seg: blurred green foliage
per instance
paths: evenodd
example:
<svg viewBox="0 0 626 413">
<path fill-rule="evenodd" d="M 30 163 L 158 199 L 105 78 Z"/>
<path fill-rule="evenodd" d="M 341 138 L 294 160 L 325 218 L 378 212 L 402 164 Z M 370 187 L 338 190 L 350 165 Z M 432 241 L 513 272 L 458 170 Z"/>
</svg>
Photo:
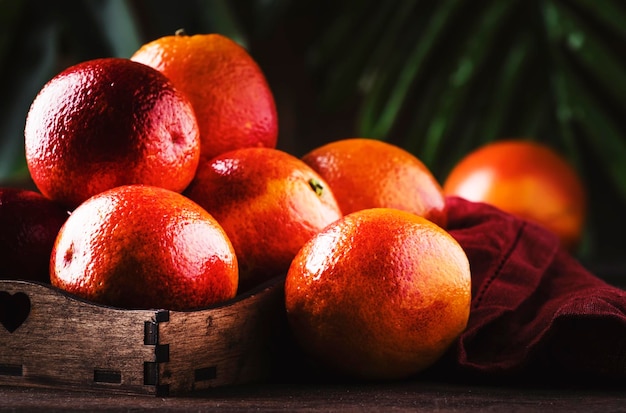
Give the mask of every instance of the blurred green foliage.
<svg viewBox="0 0 626 413">
<path fill-rule="evenodd" d="M 88 59 L 107 56 L 129 57 L 141 44 L 183 28 L 190 34 L 214 32 L 225 34 L 246 46 L 265 72 L 274 91 L 280 116 L 279 147 L 298 155 L 327 141 L 356 135 L 384 139 L 408 149 L 422 159 L 442 182 L 453 165 L 467 152 L 493 139 L 519 137 L 544 141 L 566 156 L 578 170 L 590 192 L 590 218 L 579 257 L 596 270 L 609 274 L 613 265 L 623 271 L 626 248 L 623 213 L 626 209 L 626 4 L 623 0 L 443 0 L 439 1 L 251 0 L 166 1 L 162 0 L 0 0 L 0 183 L 22 182 L 29 175 L 24 163 L 23 126 L 30 103 L 46 81 L 67 66 Z"/>
</svg>

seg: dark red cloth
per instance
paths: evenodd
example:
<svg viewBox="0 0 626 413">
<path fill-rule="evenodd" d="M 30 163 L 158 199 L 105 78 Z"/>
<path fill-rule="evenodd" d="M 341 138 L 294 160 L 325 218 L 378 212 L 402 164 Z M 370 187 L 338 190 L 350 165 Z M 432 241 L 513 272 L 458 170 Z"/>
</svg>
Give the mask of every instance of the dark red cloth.
<svg viewBox="0 0 626 413">
<path fill-rule="evenodd" d="M 442 364 L 455 370 L 456 374 L 475 378 L 498 379 L 527 377 L 533 380 L 554 378 L 578 380 L 583 379 L 605 379 L 623 381 L 626 377 L 626 292 L 607 283 L 587 270 L 571 254 L 560 248 L 558 239 L 547 231 L 538 226 L 514 217 L 486 204 L 471 202 L 455 197 L 448 199 L 449 211 L 449 231 L 464 249 L 469 259 L 472 273 L 472 300 L 470 317 L 467 328 Z"/>
</svg>

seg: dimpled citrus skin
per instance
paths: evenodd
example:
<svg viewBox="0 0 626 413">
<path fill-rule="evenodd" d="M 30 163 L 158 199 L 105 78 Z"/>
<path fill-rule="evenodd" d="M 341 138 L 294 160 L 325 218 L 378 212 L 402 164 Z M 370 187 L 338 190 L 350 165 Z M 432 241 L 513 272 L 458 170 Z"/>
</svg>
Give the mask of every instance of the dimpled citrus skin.
<svg viewBox="0 0 626 413">
<path fill-rule="evenodd" d="M 66 69 L 48 82 L 33 101 L 26 120 L 25 133 L 26 160 L 33 180 L 43 195 L 63 203 L 73 208 L 91 196 L 116 186 L 127 184 L 147 184 L 181 192 L 193 178 L 200 156 L 199 130 L 191 104 L 161 73 L 147 66 L 121 58 L 105 58 L 83 62 Z"/>
<path fill-rule="evenodd" d="M 67 210 L 61 205 L 48 199 L 39 193 L 29 190 L 17 188 L 0 188 L 0 279 L 21 279 L 49 283 L 49 265 L 52 248 L 58 232 L 69 216 Z"/>
<path fill-rule="evenodd" d="M 303 156 L 302 160 L 310 166 L 328 182 L 344 214 L 348 214 L 363 209 L 379 207 L 395 208 L 411 212 L 424 217 L 443 227 L 447 225 L 447 210 L 441 186 L 425 165 L 417 158 L 406 150 L 386 142 L 365 138 L 348 138 L 331 142 L 314 149 Z"/>
<path fill-rule="evenodd" d="M 170 78 L 177 88 L 188 95 L 193 105 L 200 126 L 202 158 L 210 158 L 230 150 L 247 147 L 277 147 L 278 123 L 274 97 L 265 77 L 257 63 L 244 48 L 229 38 L 219 34 L 199 34 L 191 36 L 178 34 L 171 36 L 165 36 L 144 45 L 131 56 L 132 60 L 146 64 L 157 69 Z"/>
<path fill-rule="evenodd" d="M 582 235 L 585 222 L 587 205 L 586 191 L 582 181 L 572 166 L 562 156 L 546 145 L 536 142 L 518 139 L 507 139 L 493 142 L 477 149 L 460 160 L 451 171 L 444 183 L 443 190 L 448 195 L 462 197 L 471 201 L 488 203 L 516 216 L 533 221 L 547 228 L 557 235 L 566 249 L 573 250 L 579 245 Z"/>
<path fill-rule="evenodd" d="M 354 378 L 380 380 L 405 378 L 421 371 L 437 361 L 464 329 L 468 321 L 471 295 L 471 283 L 468 259 L 459 244 L 446 232 L 426 219 L 404 211 L 385 208 L 376 208 L 357 211 L 330 225 L 305 244 L 294 259 L 287 274 L 285 286 L 285 302 L 289 323 L 297 341 L 308 354 L 332 371 Z"/>
<path fill-rule="evenodd" d="M 226 231 L 236 251 L 240 269 L 240 285 L 243 290 L 286 272 L 292 259 L 303 244 L 313 235 L 330 223 L 339 219 L 342 215 L 332 193 L 322 178 L 299 159 L 281 150 L 269 148 L 245 148 L 227 152 L 208 161 L 201 161 L 196 176 L 185 192 L 186 196 L 197 202 L 214 216 Z"/>
<path fill-rule="evenodd" d="M 238 270 L 235 253 L 224 231 L 214 218 L 195 203 L 178 193 L 160 188 L 140 185 L 118 187 L 94 196 L 77 208 L 63 226 L 55 243 L 50 263 L 51 281 L 53 285 L 92 302 L 123 308 L 136 309 L 163 308 L 173 310 L 188 310 L 204 307 L 233 298 L 237 292 Z"/>
</svg>

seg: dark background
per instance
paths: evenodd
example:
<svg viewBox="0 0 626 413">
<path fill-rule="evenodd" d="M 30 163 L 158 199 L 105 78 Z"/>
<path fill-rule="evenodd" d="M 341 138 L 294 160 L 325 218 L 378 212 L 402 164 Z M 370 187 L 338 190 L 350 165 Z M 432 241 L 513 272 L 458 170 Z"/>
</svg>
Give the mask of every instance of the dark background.
<svg viewBox="0 0 626 413">
<path fill-rule="evenodd" d="M 626 169 L 626 2 L 619 0 L 443 0 L 439 1 L 245 0 L 166 1 L 162 0 L 0 0 L 0 185 L 29 185 L 23 146 L 23 128 L 28 107 L 45 82 L 68 66 L 92 58 L 111 56 L 128 57 L 144 43 L 184 28 L 188 34 L 217 32 L 229 36 L 246 47 L 265 72 L 276 99 L 280 123 L 278 147 L 298 156 L 327 141 L 356 136 L 384 139 L 408 149 L 422 160 L 442 182 L 459 157 L 488 141 L 510 137 L 522 137 L 547 143 L 568 158 L 581 175 L 589 192 L 590 210 L 583 243 L 576 253 L 581 261 L 600 276 L 626 276 L 625 239 Z"/>
</svg>

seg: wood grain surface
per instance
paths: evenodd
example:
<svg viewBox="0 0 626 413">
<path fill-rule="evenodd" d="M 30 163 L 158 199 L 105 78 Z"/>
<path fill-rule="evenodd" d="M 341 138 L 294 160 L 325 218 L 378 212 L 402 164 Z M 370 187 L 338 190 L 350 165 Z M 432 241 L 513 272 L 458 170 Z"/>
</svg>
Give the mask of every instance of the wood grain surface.
<svg viewBox="0 0 626 413">
<path fill-rule="evenodd" d="M 201 412 L 215 411 L 226 412 L 408 412 L 559 412 L 567 413 L 620 412 L 626 411 L 626 395 L 624 391 L 575 388 L 530 388 L 466 385 L 412 381 L 404 381 L 384 384 L 331 384 L 317 383 L 299 384 L 271 383 L 215 388 L 180 397 L 162 397 L 65 391 L 38 389 L 0 387 L 0 411 L 66 411 Z"/>
<path fill-rule="evenodd" d="M 221 305 L 197 311 L 181 312 L 162 310 L 127 310 L 97 305 L 77 299 L 47 285 L 20 281 L 0 280 L 0 385 L 84 390 L 161 395 L 178 394 L 213 387 L 261 381 L 271 373 L 273 343 L 280 341 L 275 335 L 284 333 L 285 326 L 282 279 L 278 279 Z"/>
</svg>

